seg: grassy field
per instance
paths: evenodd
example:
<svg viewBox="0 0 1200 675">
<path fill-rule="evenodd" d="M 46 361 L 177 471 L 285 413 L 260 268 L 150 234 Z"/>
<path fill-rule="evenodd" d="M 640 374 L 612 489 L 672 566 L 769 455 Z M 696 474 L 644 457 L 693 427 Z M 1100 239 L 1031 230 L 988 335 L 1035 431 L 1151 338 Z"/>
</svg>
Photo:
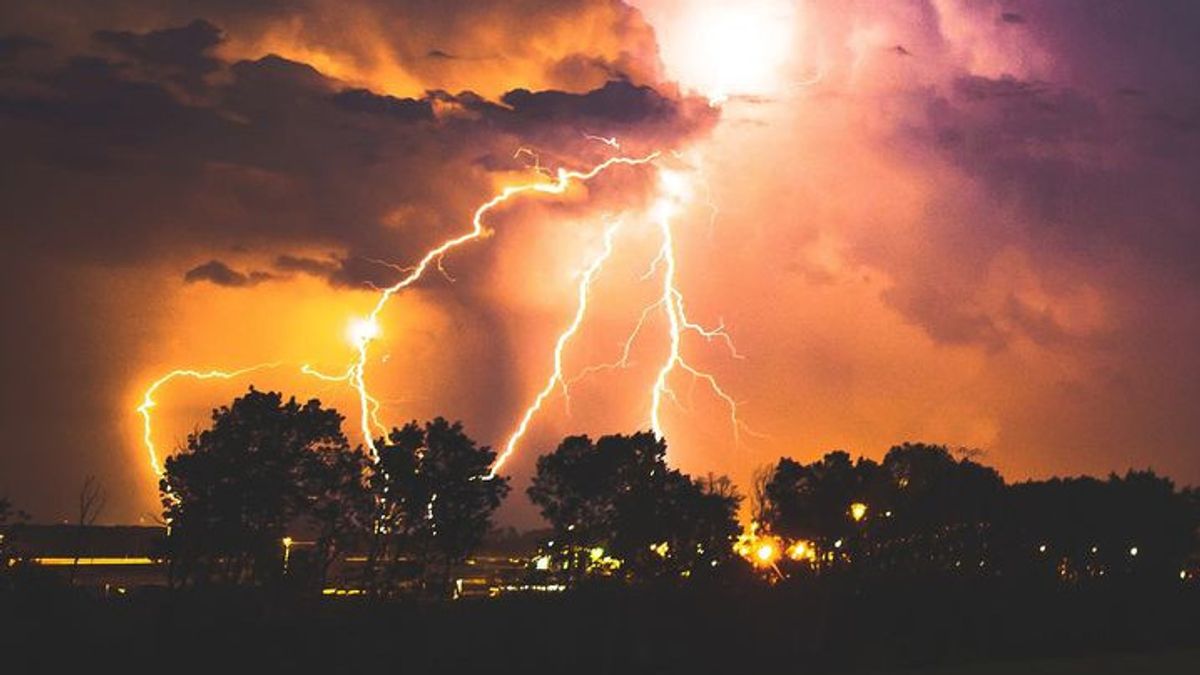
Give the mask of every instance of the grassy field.
<svg viewBox="0 0 1200 675">
<path fill-rule="evenodd" d="M 451 602 L 308 598 L 249 589 L 201 589 L 180 593 L 151 592 L 101 599 L 67 589 L 26 587 L 0 600 L 0 672 L 38 673 L 89 672 L 248 673 L 501 673 L 596 675 L 772 673 L 910 675 L 1196 674 L 1200 672 L 1200 590 L 1163 587 L 1040 588 L 1002 580 L 941 580 L 900 584 L 750 588 L 595 588 L 562 594 Z"/>
</svg>

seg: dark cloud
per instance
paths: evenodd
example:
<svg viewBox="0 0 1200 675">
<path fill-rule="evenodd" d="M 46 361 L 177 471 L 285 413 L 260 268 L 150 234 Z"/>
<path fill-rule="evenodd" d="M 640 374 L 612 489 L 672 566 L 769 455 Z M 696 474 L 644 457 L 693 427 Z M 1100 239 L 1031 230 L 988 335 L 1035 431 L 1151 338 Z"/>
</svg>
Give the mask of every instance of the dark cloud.
<svg viewBox="0 0 1200 675">
<path fill-rule="evenodd" d="M 953 84 L 955 92 L 964 99 L 970 101 L 982 101 L 999 98 L 1023 97 L 1028 98 L 1035 97 L 1045 92 L 1045 86 L 1035 82 L 1021 81 L 1011 76 L 992 78 L 971 75 L 958 78 Z"/>
<path fill-rule="evenodd" d="M 1186 186 L 1200 183 L 1200 81 L 1185 63 L 1200 56 L 1198 47 L 1177 26 L 1197 12 L 1185 2 L 1158 2 L 1137 4 L 1064 2 L 1033 6 L 1022 12 L 1029 35 L 1021 34 L 1052 65 L 1033 77 L 973 73 L 946 48 L 939 76 L 907 90 L 911 115 L 895 128 L 904 148 L 918 157 L 945 163 L 980 189 L 939 195 L 937 208 L 929 212 L 919 259 L 906 261 L 907 266 L 944 268 L 935 285 L 910 270 L 891 269 L 899 285 L 887 294 L 890 302 L 937 340 L 949 344 L 973 343 L 994 349 L 1020 335 L 1039 344 L 1079 347 L 1081 336 L 1068 336 L 1050 314 L 1018 304 L 991 302 L 981 307 L 979 298 L 990 281 L 982 271 L 1003 251 L 1025 250 L 1039 273 L 1055 279 L 1057 268 L 1090 268 L 1097 276 L 1130 263 L 1128 256 L 1136 256 L 1142 274 L 1182 278 L 1200 285 L 1200 271 L 1194 252 L 1200 248 L 1200 195 Z M 1120 279 L 1091 276 L 1090 284 L 1120 284 Z M 1108 343 L 1109 335 L 1094 335 L 1095 344 Z M 896 261 L 879 262 L 893 269 Z M 1113 64 L 1106 72 L 1096 65 Z"/>
<path fill-rule="evenodd" d="M 986 312 L 955 296 L 954 290 L 940 287 L 911 285 L 885 292 L 884 299 L 925 330 L 931 338 L 942 344 L 957 346 L 970 345 L 980 345 L 993 352 L 1004 349 L 1008 344 L 1010 337 Z"/>
<path fill-rule="evenodd" d="M 276 254 L 310 246 L 341 247 L 348 260 L 369 257 L 405 261 L 440 234 L 469 221 L 468 191 L 477 199 L 488 192 L 485 166 L 510 171 L 524 166 L 511 155 L 518 146 L 552 147 L 554 161 L 576 165 L 594 161 L 600 150 L 584 141 L 581 130 L 619 136 L 631 147 L 671 145 L 710 126 L 715 116 L 703 101 L 672 98 L 650 87 L 617 80 L 588 93 L 512 91 L 496 103 L 474 94 L 433 92 L 419 99 L 394 97 L 347 86 L 307 65 L 275 56 L 221 65 L 222 76 L 208 79 L 218 62 L 211 54 L 222 34 L 214 25 L 198 20 L 182 28 L 139 33 L 115 31 L 97 33 L 101 41 L 144 64 L 171 66 L 161 79 L 101 56 L 76 56 L 50 71 L 22 74 L 38 81 L 39 88 L 0 96 L 0 118 L 20 136 L 4 169 L 12 176 L 0 189 L 13 209 L 14 224 L 27 245 L 98 259 L 136 260 L 164 249 L 241 246 L 275 249 Z M 344 266 L 337 283 L 378 283 L 378 271 L 354 280 Z M 185 71 L 193 76 L 187 83 L 191 97 L 181 97 L 172 86 Z M 48 203 L 39 194 L 72 194 L 69 201 Z"/>
<path fill-rule="evenodd" d="M 222 33 L 217 27 L 206 21 L 199 19 L 183 27 L 163 29 L 142 34 L 126 31 L 99 30 L 94 35 L 97 42 L 110 46 L 120 53 L 144 64 L 177 69 L 184 71 L 204 74 L 213 72 L 219 69 L 221 62 L 208 53 L 222 41 Z"/>
<path fill-rule="evenodd" d="M 148 28 L 182 27 L 200 18 L 229 32 L 223 49 L 237 58 L 257 58 L 271 51 L 294 60 L 308 60 L 307 54 L 320 54 L 333 75 L 351 77 L 352 84 L 378 91 L 398 72 L 421 82 L 423 88 L 456 91 L 501 86 L 484 92 L 491 97 L 520 86 L 538 89 L 556 88 L 579 92 L 597 88 L 614 73 L 644 85 L 662 80 L 654 33 L 635 9 L 618 0 L 448 0 L 444 2 L 395 2 L 391 0 L 363 0 L 350 7 L 328 0 L 283 3 L 270 0 L 177 2 L 147 2 L 143 0 L 114 0 L 101 7 L 87 0 L 62 0 L 52 8 L 14 2 L 0 9 L 0 25 L 26 26 L 27 32 L 80 48 L 94 29 L 144 31 Z M 574 60 L 594 66 L 579 69 L 562 65 Z"/>
<path fill-rule="evenodd" d="M 1010 296 L 1007 305 L 1007 319 L 1020 328 L 1021 332 L 1040 345 L 1055 348 L 1078 346 L 1078 342 L 1061 324 L 1055 317 L 1052 311 L 1034 308 L 1014 296 Z"/>
<path fill-rule="evenodd" d="M 524 89 L 513 90 L 502 97 L 502 102 L 511 108 L 514 117 L 519 120 L 550 121 L 566 120 L 572 124 L 595 122 L 607 125 L 613 124 L 672 123 L 681 119 L 680 107 L 676 101 L 667 98 L 649 86 L 636 86 L 624 81 L 610 81 L 599 89 L 579 95 L 558 91 L 531 92 Z"/>
<path fill-rule="evenodd" d="M 223 262 L 216 260 L 212 260 L 187 271 L 184 276 L 185 283 L 193 283 L 206 281 L 217 285 L 231 287 L 245 287 L 252 286 L 276 278 L 272 274 L 260 271 L 252 271 L 248 273 L 243 273 L 233 269 Z"/>
<path fill-rule="evenodd" d="M 405 270 L 399 265 L 380 260 L 357 257 L 348 258 L 344 257 L 318 258 L 288 255 L 277 256 L 273 267 L 282 272 L 303 274 L 324 280 L 332 286 L 342 288 L 380 288 L 392 285 L 401 279 Z"/>
<path fill-rule="evenodd" d="M 346 110 L 391 116 L 401 121 L 432 121 L 434 117 L 430 100 L 403 99 L 384 95 L 378 95 L 364 89 L 348 89 L 334 95 L 333 99 L 336 104 Z"/>
<path fill-rule="evenodd" d="M 0 62 L 14 60 L 23 53 L 30 50 L 50 47 L 49 43 L 42 40 L 19 34 L 0 36 Z"/>
<path fill-rule="evenodd" d="M 1071 88 L 1009 78 L 970 76 L 953 81 L 951 96 L 935 96 L 925 101 L 926 125 L 917 129 L 918 137 L 967 174 L 975 177 L 1001 202 L 1019 206 L 1027 216 L 1026 234 L 1053 250 L 1069 240 L 1073 255 L 1084 251 L 1095 254 L 1118 243 L 1142 254 L 1155 265 L 1200 279 L 1190 251 L 1200 244 L 1193 223 L 1200 219 L 1200 199 L 1183 185 L 1200 180 L 1194 152 L 1200 149 L 1195 112 L 1184 107 L 1173 111 L 1120 106 L 1113 100 Z"/>
<path fill-rule="evenodd" d="M 275 262 L 275 267 L 283 271 L 296 272 L 327 279 L 334 277 L 342 268 L 342 262 L 335 259 L 320 259 L 287 255 L 280 255 Z"/>
</svg>

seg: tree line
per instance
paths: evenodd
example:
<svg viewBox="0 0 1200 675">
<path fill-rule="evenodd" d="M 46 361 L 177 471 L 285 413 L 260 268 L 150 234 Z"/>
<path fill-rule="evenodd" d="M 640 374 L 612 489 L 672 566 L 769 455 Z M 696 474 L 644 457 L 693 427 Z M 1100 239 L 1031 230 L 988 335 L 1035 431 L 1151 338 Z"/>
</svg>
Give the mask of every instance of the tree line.
<svg viewBox="0 0 1200 675">
<path fill-rule="evenodd" d="M 907 578 L 945 575 L 1045 579 L 1074 583 L 1100 579 L 1194 578 L 1200 496 L 1146 470 L 1100 480 L 1085 477 L 1007 484 L 995 470 L 943 446 L 905 443 L 891 448 L 880 462 L 835 451 L 807 464 L 786 457 L 756 473 L 748 499 L 749 527 L 738 524 L 743 498 L 728 477 L 691 477 L 666 464 L 666 442 L 648 431 L 629 435 L 571 436 L 539 458 L 527 494 L 551 528 L 532 564 L 567 585 L 602 584 L 794 583 L 817 578 Z M 190 434 L 182 447 L 165 461 L 160 487 L 167 534 L 164 554 L 172 586 L 236 585 L 287 586 L 306 592 L 326 587 L 333 565 L 351 553 L 362 559 L 362 591 L 383 596 L 400 593 L 449 594 L 454 570 L 477 551 L 510 487 L 508 477 L 487 475 L 497 453 L 469 438 L 461 424 L 440 418 L 393 429 L 366 448 L 352 446 L 342 431 L 343 416 L 313 400 L 304 403 L 252 388 L 244 395 L 212 412 L 210 427 Z M 16 512 L 0 500 L 0 525 Z"/>
<path fill-rule="evenodd" d="M 342 416 L 314 400 L 304 403 L 253 389 L 213 413 L 211 427 L 190 435 L 182 448 L 166 460 L 160 490 L 168 530 L 166 551 L 172 585 L 291 583 L 318 589 L 327 585 L 330 567 L 349 552 L 366 552 L 362 585 L 370 592 L 384 595 L 409 590 L 437 595 L 450 592 L 452 571 L 476 550 L 492 526 L 492 516 L 510 490 L 508 477 L 487 475 L 497 453 L 472 441 L 460 423 L 438 418 L 421 424 L 411 422 L 374 441 L 374 459 L 365 448 L 351 446 L 341 429 Z M 739 530 L 736 516 L 740 499 L 727 479 L 694 480 L 665 464 L 666 443 L 647 432 L 626 436 L 607 436 L 594 443 L 586 437 L 568 437 L 554 452 L 541 458 L 529 494 L 553 528 L 547 558 L 573 582 L 604 569 L 605 576 L 633 580 L 711 575 L 735 556 L 731 544 Z M 313 544 L 302 560 L 290 552 L 300 534 Z"/>
<path fill-rule="evenodd" d="M 1194 572 L 1197 530 L 1200 520 L 1200 493 L 1193 489 L 1177 490 L 1171 481 L 1148 470 L 1100 478 L 1082 477 L 1007 484 L 995 470 L 966 457 L 956 457 L 947 447 L 907 443 L 891 448 L 880 463 L 863 457 L 854 462 L 846 452 L 832 452 L 808 465 L 784 458 L 760 479 L 756 511 L 764 532 L 750 546 L 758 543 L 765 559 L 768 548 L 778 546 L 781 572 L 807 575 L 831 573 L 894 577 L 945 574 L 1048 578 L 1074 582 L 1107 577 L 1186 578 Z"/>
</svg>

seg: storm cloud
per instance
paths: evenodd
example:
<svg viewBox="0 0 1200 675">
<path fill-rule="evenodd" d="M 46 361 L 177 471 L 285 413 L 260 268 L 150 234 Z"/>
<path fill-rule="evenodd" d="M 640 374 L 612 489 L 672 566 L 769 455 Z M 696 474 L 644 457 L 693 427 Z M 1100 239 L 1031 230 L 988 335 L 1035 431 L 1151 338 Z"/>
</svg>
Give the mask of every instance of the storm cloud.
<svg viewBox="0 0 1200 675">
<path fill-rule="evenodd" d="M 698 341 L 684 347 L 723 380 L 760 436 L 734 444 L 722 409 L 700 396 L 666 412 L 673 463 L 692 473 L 727 472 L 744 485 L 754 466 L 786 454 L 808 460 L 834 447 L 875 456 L 906 438 L 977 447 L 1010 478 L 1155 467 L 1186 483 L 1200 482 L 1200 423 L 1192 410 L 1200 392 L 1200 191 L 1199 5 L 1187 0 L 992 0 L 796 1 L 790 58 L 774 90 L 731 95 L 720 107 L 689 91 L 688 15 L 715 3 L 599 0 L 436 2 L 65 2 L 8 4 L 0 10 L 0 196 L 5 216 L 0 249 L 4 301 L 2 426 L 13 434 L 0 461 L 0 486 L 37 517 L 56 520 L 71 501 L 74 480 L 95 472 L 127 499 L 106 517 L 126 521 L 156 507 L 131 412 L 145 383 L 166 369 L 296 361 L 336 375 L 346 366 L 345 327 L 432 244 L 469 229 L 474 210 L 500 186 L 562 167 L 589 167 L 615 150 L 596 138 L 618 137 L 624 154 L 694 150 L 704 179 L 678 224 L 679 280 L 695 318 L 728 327 L 744 360 Z M 573 284 L 605 219 L 642 210 L 654 194 L 654 172 L 623 168 L 560 199 L 524 200 L 489 214 L 486 245 L 466 247 L 393 302 L 371 373 L 390 416 L 461 416 L 481 442 L 496 444 L 546 374 L 547 355 L 574 299 Z M 521 483 L 538 451 L 566 433 L 630 431 L 644 419 L 644 378 L 663 346 L 647 336 L 629 366 L 577 384 L 571 416 L 549 411 L 510 466 Z M 566 360 L 573 366 L 611 361 L 648 296 L 640 278 L 653 256 L 626 243 L 617 274 L 600 278 L 601 293 L 629 281 L 627 296 L 595 306 Z M 161 446 L 165 451 L 231 389 L 177 386 L 163 396 Z M 342 387 L 269 370 L 254 384 L 314 395 L 352 410 Z"/>
<path fill-rule="evenodd" d="M 28 317 L 28 331 L 7 334 L 0 348 L 8 380 L 40 383 L 31 391 L 5 387 L 5 423 L 31 452 L 4 456 L 0 489 L 13 489 L 35 476 L 47 493 L 20 499 L 36 514 L 54 514 L 72 488 L 69 478 L 53 485 L 54 466 L 71 466 L 121 487 L 144 484 L 144 468 L 129 460 L 124 401 L 141 353 L 171 332 L 166 314 L 153 320 L 154 296 L 218 292 L 257 293 L 313 277 L 335 289 L 362 290 L 395 282 L 401 267 L 434 243 L 469 226 L 472 211 L 504 177 L 527 174 L 531 166 L 588 166 L 612 150 L 585 135 L 619 136 L 631 152 L 672 146 L 707 132 L 717 120 L 717 110 L 663 81 L 652 32 L 636 11 L 617 1 L 577 2 L 367 3 L 348 8 L 335 3 L 108 3 L 103 10 L 85 2 L 54 8 L 7 5 L 0 15 L 0 125 L 6 145 L 0 169 L 0 200 L 6 211 L 2 242 L 6 285 L 26 290 L 5 296 L 5 315 Z M 496 323 L 495 310 L 471 295 L 480 275 L 461 274 L 454 306 L 474 324 Z M 108 286 L 108 299 L 137 291 L 136 312 L 102 312 L 91 290 Z M 52 342 L 74 352 L 70 385 L 46 362 Z M 119 520 L 142 515 L 148 500 L 141 498 L 117 505 Z M 79 421 L 70 432 L 29 420 L 53 420 L 64 409 Z M 68 336 L 95 321 L 88 349 L 72 349 Z M 634 195 L 650 176 L 628 172 L 617 179 Z M 494 349 L 505 349 L 497 326 L 489 331 Z M 506 387 L 502 368 L 489 386 Z M 459 264 L 466 270 L 480 262 L 468 255 Z M 518 148 L 535 149 L 538 155 L 513 156 Z M 584 38 L 575 29 L 583 22 L 593 27 Z"/>
</svg>

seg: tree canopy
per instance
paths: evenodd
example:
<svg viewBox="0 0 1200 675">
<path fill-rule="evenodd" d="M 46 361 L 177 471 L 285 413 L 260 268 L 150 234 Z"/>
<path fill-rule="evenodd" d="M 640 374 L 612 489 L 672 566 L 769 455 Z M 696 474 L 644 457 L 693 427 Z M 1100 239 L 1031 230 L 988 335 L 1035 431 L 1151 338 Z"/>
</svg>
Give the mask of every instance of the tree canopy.
<svg viewBox="0 0 1200 675">
<path fill-rule="evenodd" d="M 379 464 L 374 480 L 384 505 L 383 521 L 390 532 L 398 536 L 403 549 L 417 558 L 423 571 L 433 563 L 440 563 L 443 587 L 448 585 L 451 566 L 464 560 L 480 543 L 492 524 L 491 517 L 509 491 L 508 477 L 486 477 L 497 454 L 491 448 L 478 446 L 464 431 L 462 424 L 439 417 L 422 425 L 414 421 L 394 430 L 377 444 Z"/>
<path fill-rule="evenodd" d="M 649 432 L 604 436 L 595 442 L 585 436 L 567 437 L 554 452 L 541 456 L 528 494 L 554 529 L 555 552 L 574 580 L 588 569 L 589 563 L 602 556 L 619 562 L 620 575 L 628 579 L 675 578 L 711 573 L 732 556 L 731 544 L 740 529 L 735 518 L 740 499 L 726 480 L 697 481 L 665 464 L 666 443 Z"/>
<path fill-rule="evenodd" d="M 247 394 L 212 412 L 212 427 L 189 435 L 185 448 L 165 461 L 165 473 L 160 483 L 165 520 L 170 526 L 169 544 L 182 579 L 203 580 L 213 578 L 231 582 L 268 580 L 280 576 L 282 541 L 290 526 L 315 528 L 319 549 L 330 555 L 346 532 L 367 525 L 371 502 L 363 479 L 368 463 L 363 451 L 351 448 L 341 430 L 342 416 L 314 399 L 300 405 L 294 398 L 284 401 L 280 393 L 251 390 Z"/>
<path fill-rule="evenodd" d="M 995 470 L 966 457 L 958 458 L 945 446 L 906 443 L 890 449 L 880 464 L 864 457 L 852 462 L 848 453 L 836 451 L 808 464 L 781 458 L 766 482 L 762 524 L 768 531 L 792 541 L 802 541 L 811 553 L 803 565 L 818 570 L 852 570 L 860 574 L 897 575 L 972 571 L 977 574 L 1024 574 L 1066 579 L 1121 574 L 1154 574 L 1163 579 L 1178 574 L 1195 542 L 1196 515 L 1193 498 L 1149 471 L 1129 472 L 1125 477 L 1056 479 L 1007 485 Z"/>
</svg>

